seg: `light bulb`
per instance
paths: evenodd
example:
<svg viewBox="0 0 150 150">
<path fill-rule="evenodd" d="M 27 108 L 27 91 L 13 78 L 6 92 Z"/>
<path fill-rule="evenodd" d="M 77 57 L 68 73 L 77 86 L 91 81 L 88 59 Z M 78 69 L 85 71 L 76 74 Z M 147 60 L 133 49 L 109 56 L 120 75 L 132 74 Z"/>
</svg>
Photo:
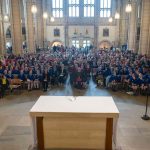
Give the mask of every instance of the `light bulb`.
<svg viewBox="0 0 150 150">
<path fill-rule="evenodd" d="M 132 10 L 132 5 L 131 4 L 127 4 L 126 7 L 125 11 L 128 13 L 130 13 Z"/>
<path fill-rule="evenodd" d="M 37 13 L 37 9 L 36 5 L 32 5 L 31 10 L 31 11 L 33 14 Z"/>
<path fill-rule="evenodd" d="M 109 19 L 110 24 L 112 21 L 113 23 L 113 18 L 111 16 Z"/>
<path fill-rule="evenodd" d="M 43 13 L 43 18 L 46 19 L 48 18 L 48 13 L 46 12 Z"/>
<path fill-rule="evenodd" d="M 55 21 L 54 17 L 51 17 L 51 22 L 54 22 Z"/>
<path fill-rule="evenodd" d="M 9 21 L 9 19 L 8 15 L 5 15 L 4 17 L 4 21 L 7 21 L 5 22 Z"/>
<path fill-rule="evenodd" d="M 120 19 L 120 14 L 117 12 L 116 11 L 115 18 L 116 19 Z"/>
</svg>

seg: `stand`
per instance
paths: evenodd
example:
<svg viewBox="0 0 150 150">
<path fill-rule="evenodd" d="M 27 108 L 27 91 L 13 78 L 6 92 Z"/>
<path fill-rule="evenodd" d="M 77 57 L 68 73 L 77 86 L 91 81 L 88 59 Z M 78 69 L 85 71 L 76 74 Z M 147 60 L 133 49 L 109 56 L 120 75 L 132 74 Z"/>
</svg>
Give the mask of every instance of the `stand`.
<svg viewBox="0 0 150 150">
<path fill-rule="evenodd" d="M 146 105 L 145 113 L 141 118 L 144 120 L 150 120 L 150 118 L 147 114 L 148 106 L 149 97 L 149 93 L 148 92 L 149 88 L 147 88 L 147 92 Z"/>
</svg>

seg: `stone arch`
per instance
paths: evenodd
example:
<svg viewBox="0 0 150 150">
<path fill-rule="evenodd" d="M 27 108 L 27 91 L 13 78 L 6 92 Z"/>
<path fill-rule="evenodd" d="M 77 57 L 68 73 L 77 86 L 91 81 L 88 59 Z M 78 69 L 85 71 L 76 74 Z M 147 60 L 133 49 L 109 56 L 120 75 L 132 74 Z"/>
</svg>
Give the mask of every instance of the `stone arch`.
<svg viewBox="0 0 150 150">
<path fill-rule="evenodd" d="M 102 49 L 107 48 L 108 49 L 112 47 L 113 45 L 110 41 L 106 40 L 104 40 L 100 42 L 98 47 L 100 48 L 104 48 Z"/>
<path fill-rule="evenodd" d="M 52 41 L 50 45 L 51 45 L 52 48 L 55 44 L 55 46 L 59 46 L 64 45 L 62 41 L 60 40 L 56 40 Z"/>
</svg>

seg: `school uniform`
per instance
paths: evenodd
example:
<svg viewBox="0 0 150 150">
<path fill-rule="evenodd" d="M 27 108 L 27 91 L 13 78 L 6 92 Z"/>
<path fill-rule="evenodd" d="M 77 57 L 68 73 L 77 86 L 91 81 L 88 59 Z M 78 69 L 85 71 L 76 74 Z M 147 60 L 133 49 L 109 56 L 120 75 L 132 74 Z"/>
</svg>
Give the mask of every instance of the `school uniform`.
<svg viewBox="0 0 150 150">
<path fill-rule="evenodd" d="M 32 90 L 33 88 L 33 82 L 34 78 L 33 74 L 29 74 L 27 77 L 28 89 L 28 90 Z"/>
<path fill-rule="evenodd" d="M 10 80 L 14 78 L 15 77 L 11 74 L 7 74 L 6 77 L 9 81 Z"/>
<path fill-rule="evenodd" d="M 25 75 L 23 74 L 19 74 L 18 78 L 23 81 L 25 81 Z"/>
<path fill-rule="evenodd" d="M 48 73 L 47 74 L 43 73 L 42 78 L 43 86 L 43 90 L 46 91 L 47 91 L 48 85 L 50 79 Z"/>
<path fill-rule="evenodd" d="M 40 80 L 40 75 L 34 74 L 34 88 L 38 89 L 39 88 Z"/>
<path fill-rule="evenodd" d="M 12 70 L 12 74 L 14 75 L 18 75 L 17 76 L 21 73 L 20 72 L 19 70 Z"/>
</svg>

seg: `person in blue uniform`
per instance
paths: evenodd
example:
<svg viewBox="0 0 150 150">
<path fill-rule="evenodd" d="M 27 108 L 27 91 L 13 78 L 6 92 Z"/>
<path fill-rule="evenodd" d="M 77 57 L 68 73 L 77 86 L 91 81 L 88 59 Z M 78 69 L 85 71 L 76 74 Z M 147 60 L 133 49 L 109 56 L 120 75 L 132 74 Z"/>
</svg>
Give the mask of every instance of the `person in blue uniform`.
<svg viewBox="0 0 150 150">
<path fill-rule="evenodd" d="M 26 78 L 25 77 L 24 71 L 22 70 L 21 70 L 19 75 L 18 78 L 24 82 Z"/>
<path fill-rule="evenodd" d="M 49 76 L 48 71 L 49 70 L 45 69 L 42 76 L 43 87 L 43 91 L 46 92 L 48 87 L 49 79 L 50 79 Z"/>
<path fill-rule="evenodd" d="M 18 68 L 19 67 L 14 67 L 16 68 L 12 70 L 12 75 L 16 78 L 19 76 L 20 72 Z"/>
<path fill-rule="evenodd" d="M 41 75 L 40 77 L 40 72 L 39 69 L 36 73 L 35 75 L 34 73 L 34 87 L 35 89 L 39 89 L 40 85 Z"/>
<path fill-rule="evenodd" d="M 139 80 L 133 72 L 131 79 L 130 77 L 131 89 L 133 90 L 133 94 L 136 95 L 138 94 L 138 91 L 137 91 L 140 83 Z"/>
<path fill-rule="evenodd" d="M 33 89 L 33 85 L 34 77 L 32 71 L 33 70 L 31 70 L 28 75 L 27 78 L 28 87 L 28 91 L 31 91 Z"/>
</svg>

